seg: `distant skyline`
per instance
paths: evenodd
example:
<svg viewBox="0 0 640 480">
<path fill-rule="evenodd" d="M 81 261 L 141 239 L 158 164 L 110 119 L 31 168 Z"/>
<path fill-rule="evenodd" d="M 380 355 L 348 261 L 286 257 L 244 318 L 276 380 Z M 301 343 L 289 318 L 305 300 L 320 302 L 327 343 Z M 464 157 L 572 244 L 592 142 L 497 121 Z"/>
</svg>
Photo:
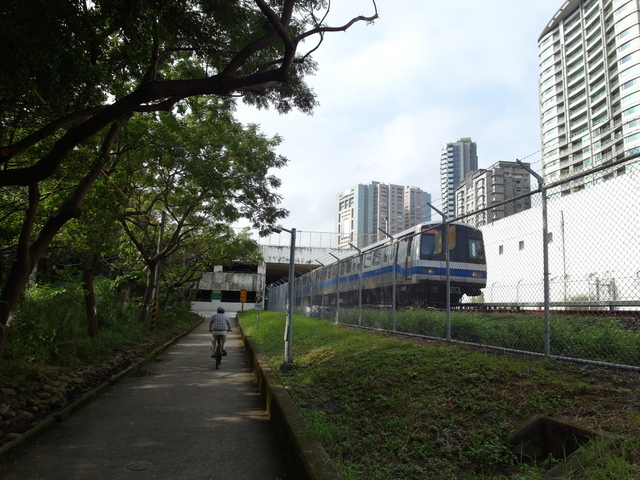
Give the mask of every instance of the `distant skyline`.
<svg viewBox="0 0 640 480">
<path fill-rule="evenodd" d="M 374 181 L 417 187 L 431 194 L 434 206 L 440 207 L 440 155 L 442 147 L 463 137 L 470 137 L 477 143 L 479 168 L 485 168 L 499 161 L 527 160 L 535 170 L 540 171 L 540 141 L 537 79 L 539 75 L 537 41 L 545 26 L 562 5 L 563 1 L 514 2 L 457 0 L 441 4 L 419 0 L 377 0 L 380 19 L 372 25 L 356 24 L 346 32 L 329 34 L 314 56 L 319 68 L 317 75 L 307 78 L 320 104 L 311 117 L 297 112 L 281 115 L 274 111 L 238 106 L 237 118 L 244 123 L 257 123 L 265 134 L 283 136 L 283 142 L 276 151 L 289 159 L 287 167 L 271 172 L 284 182 L 279 192 L 284 198 L 282 205 L 291 215 L 281 223 L 287 228 L 318 232 L 337 232 L 336 195 L 352 185 Z M 373 8 L 368 0 L 350 0 L 346 2 L 333 2 L 334 9 L 329 24 L 342 24 L 354 16 L 371 14 Z"/>
</svg>

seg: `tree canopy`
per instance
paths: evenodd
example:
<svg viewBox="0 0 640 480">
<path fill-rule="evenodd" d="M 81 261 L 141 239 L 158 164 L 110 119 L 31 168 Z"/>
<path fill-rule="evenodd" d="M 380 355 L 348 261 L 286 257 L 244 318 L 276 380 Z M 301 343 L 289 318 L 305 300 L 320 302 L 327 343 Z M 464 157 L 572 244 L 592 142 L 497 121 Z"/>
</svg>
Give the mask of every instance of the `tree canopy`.
<svg viewBox="0 0 640 480">
<path fill-rule="evenodd" d="M 330 4 L 327 0 L 97 0 L 0 0 L 0 40 L 4 48 L 0 49 L 0 187 L 0 212 L 7 221 L 2 227 L 3 241 L 0 250 L 13 257 L 0 297 L 0 357 L 6 337 L 6 328 L 29 276 L 50 244 L 67 222 L 82 215 L 82 205 L 99 177 L 122 168 L 124 160 L 130 160 L 131 142 L 126 141 L 132 119 L 168 112 L 177 123 L 208 102 L 186 104 L 186 99 L 202 96 L 215 96 L 230 109 L 237 98 L 259 107 L 273 107 L 283 114 L 294 108 L 310 113 L 317 101 L 304 78 L 317 67 L 311 56 L 328 32 L 344 31 L 356 23 L 373 21 L 378 15 L 373 0 L 371 16 L 356 16 L 335 27 L 324 23 Z M 273 144 L 265 143 L 256 132 L 245 131 L 241 143 L 225 145 L 216 176 L 231 196 L 210 204 L 228 219 L 248 217 L 261 229 L 283 214 L 272 191 L 277 184 L 263 173 L 274 163 L 268 157 Z M 166 145 L 162 164 L 184 178 L 197 175 L 202 157 L 215 156 L 215 144 L 188 153 L 179 142 L 186 140 L 175 135 L 173 145 Z M 165 128 L 163 135 L 174 136 L 161 123 L 149 122 L 148 128 Z M 241 133 L 232 121 L 225 128 Z M 243 195 L 242 201 L 234 203 L 232 195 Z"/>
<path fill-rule="evenodd" d="M 6 166 L 0 173 L 0 186 L 28 185 L 52 175 L 73 149 L 114 122 L 138 112 L 166 110 L 187 97 L 201 95 L 242 95 L 245 100 L 259 106 L 272 106 L 282 113 L 294 108 L 311 112 L 316 99 L 304 80 L 304 76 L 317 68 L 308 52 L 298 52 L 301 42 L 317 37 L 319 43 L 326 32 L 345 30 L 358 21 L 372 21 L 378 14 L 356 17 L 337 27 L 326 26 L 322 20 L 329 3 L 315 0 L 197 0 L 186 2 L 179 0 L 98 0 L 90 2 L 65 0 L 12 2 L 4 0 L 0 60 L 4 67 L 0 73 L 0 157 Z M 36 154 L 32 148 L 49 144 Z"/>
</svg>

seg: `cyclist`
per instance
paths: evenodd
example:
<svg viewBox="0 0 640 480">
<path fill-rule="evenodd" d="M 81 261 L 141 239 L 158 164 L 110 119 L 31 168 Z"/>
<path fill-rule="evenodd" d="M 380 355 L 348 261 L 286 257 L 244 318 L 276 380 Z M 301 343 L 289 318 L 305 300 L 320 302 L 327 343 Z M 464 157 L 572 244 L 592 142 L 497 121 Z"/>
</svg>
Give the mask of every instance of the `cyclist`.
<svg viewBox="0 0 640 480">
<path fill-rule="evenodd" d="M 226 348 L 226 333 L 232 331 L 230 323 L 226 315 L 224 315 L 225 311 L 222 307 L 219 307 L 216 314 L 213 315 L 210 321 L 209 330 L 212 334 L 212 352 L 211 357 L 214 357 L 216 335 L 222 335 L 222 354 L 223 356 L 227 355 Z"/>
</svg>

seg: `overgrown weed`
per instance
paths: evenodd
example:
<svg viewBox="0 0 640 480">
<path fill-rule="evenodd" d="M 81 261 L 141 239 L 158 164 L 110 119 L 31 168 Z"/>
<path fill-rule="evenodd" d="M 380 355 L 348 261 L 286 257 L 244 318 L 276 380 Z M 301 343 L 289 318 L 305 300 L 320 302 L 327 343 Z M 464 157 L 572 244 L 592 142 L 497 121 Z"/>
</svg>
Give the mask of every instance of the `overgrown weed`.
<svg viewBox="0 0 640 480">
<path fill-rule="evenodd" d="M 89 337 L 83 293 L 78 284 L 32 285 L 27 290 L 20 311 L 13 317 L 0 370 L 5 375 L 13 377 L 28 373 L 36 377 L 48 367 L 70 367 L 90 363 L 159 336 L 165 335 L 168 330 L 193 323 L 188 303 L 178 304 L 162 312 L 158 324 L 154 330 L 149 329 L 149 324 L 138 322 L 139 305 L 135 302 L 124 303 L 118 298 L 108 281 L 96 281 L 97 310 L 100 333 L 97 338 Z"/>
</svg>

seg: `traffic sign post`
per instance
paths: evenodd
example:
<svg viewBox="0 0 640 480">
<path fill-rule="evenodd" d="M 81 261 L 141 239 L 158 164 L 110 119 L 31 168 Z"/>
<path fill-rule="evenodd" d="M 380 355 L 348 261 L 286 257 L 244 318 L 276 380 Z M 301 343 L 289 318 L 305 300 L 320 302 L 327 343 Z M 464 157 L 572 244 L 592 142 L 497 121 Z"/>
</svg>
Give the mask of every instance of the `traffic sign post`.
<svg viewBox="0 0 640 480">
<path fill-rule="evenodd" d="M 244 303 L 246 303 L 247 299 L 247 290 L 245 289 L 241 289 L 240 292 L 240 301 L 242 304 L 242 312 L 244 309 Z"/>
</svg>

